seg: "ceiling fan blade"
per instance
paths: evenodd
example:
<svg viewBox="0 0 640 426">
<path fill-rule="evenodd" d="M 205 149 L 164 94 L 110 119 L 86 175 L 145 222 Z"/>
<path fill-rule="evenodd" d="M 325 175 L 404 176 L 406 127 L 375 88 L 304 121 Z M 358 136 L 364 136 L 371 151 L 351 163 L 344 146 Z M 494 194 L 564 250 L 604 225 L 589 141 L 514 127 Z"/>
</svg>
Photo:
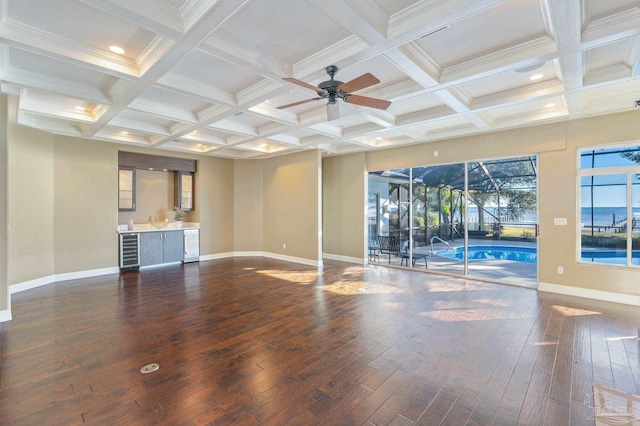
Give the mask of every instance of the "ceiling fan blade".
<svg viewBox="0 0 640 426">
<path fill-rule="evenodd" d="M 318 87 L 312 86 L 312 85 L 297 79 L 293 78 L 284 78 L 282 79 L 286 81 L 306 88 L 315 91 L 320 94 L 324 92 L 325 90 Z"/>
<path fill-rule="evenodd" d="M 370 73 L 366 73 L 348 82 L 344 83 L 337 87 L 341 90 L 346 93 L 351 93 L 379 83 L 381 81 Z"/>
<path fill-rule="evenodd" d="M 340 118 L 339 104 L 336 102 L 333 103 L 328 103 L 327 106 L 327 117 L 328 121 L 331 121 L 336 120 Z"/>
<path fill-rule="evenodd" d="M 344 101 L 348 103 L 364 106 L 370 107 L 378 109 L 385 110 L 391 105 L 391 102 L 389 101 L 367 97 L 355 95 L 348 95 L 350 96 L 345 96 Z"/>
<path fill-rule="evenodd" d="M 275 108 L 278 109 L 283 109 L 299 105 L 314 101 L 322 99 L 323 98 L 317 97 L 319 98 L 314 98 L 306 100 L 293 103 L 277 107 Z"/>
</svg>

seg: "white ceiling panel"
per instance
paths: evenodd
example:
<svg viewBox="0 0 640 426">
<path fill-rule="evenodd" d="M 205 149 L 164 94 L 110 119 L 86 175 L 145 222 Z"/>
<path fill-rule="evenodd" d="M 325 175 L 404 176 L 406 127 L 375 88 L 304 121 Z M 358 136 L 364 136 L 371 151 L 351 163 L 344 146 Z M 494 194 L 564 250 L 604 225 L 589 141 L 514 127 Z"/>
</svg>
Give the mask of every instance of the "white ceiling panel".
<svg viewBox="0 0 640 426">
<path fill-rule="evenodd" d="M 70 40 L 81 43 L 108 51 L 110 46 L 119 46 L 125 50 L 124 56 L 134 60 L 149 44 L 153 39 L 155 34 L 129 21 L 114 16 L 74 0 L 56 0 L 52 1 L 32 0 L 9 1 L 9 15 L 11 19 Z"/>
<path fill-rule="evenodd" d="M 515 0 L 500 2 L 405 0 L 264 0 L 248 2 L 185 0 L 146 0 L 142 3 L 108 0 L 0 0 L 8 17 L 0 22 L 0 89 L 18 96 L 18 123 L 53 133 L 238 159 L 260 158 L 314 146 L 327 155 L 356 152 L 531 125 L 547 119 L 557 121 L 630 110 L 640 91 L 640 3 L 636 0 L 583 1 Z M 381 82 L 348 90 L 356 95 L 392 101 L 386 111 L 345 102 L 334 86 L 341 118 L 327 121 L 328 90 L 318 94 L 314 87 L 328 79 L 324 67 L 338 65 L 336 80 L 346 82 L 370 72 Z M 279 106 L 319 97 L 323 99 L 280 110 Z M 114 44 L 126 51 L 120 55 L 107 51 Z M 298 84 L 281 80 L 286 77 L 296 77 Z M 443 29 L 419 40 L 416 36 Z"/>
<path fill-rule="evenodd" d="M 202 51 L 196 50 L 188 55 L 174 68 L 172 72 L 215 88 L 222 89 L 234 93 L 260 81 L 261 77 L 251 72 L 229 63 L 214 57 Z"/>
<path fill-rule="evenodd" d="M 475 80 L 460 86 L 462 90 L 473 98 L 484 96 L 509 90 L 538 85 L 558 79 L 556 69 L 552 61 L 547 61 L 539 68 L 527 72 L 509 71 L 486 77 L 486 78 Z"/>
<path fill-rule="evenodd" d="M 173 107 L 187 111 L 193 112 L 197 112 L 208 106 L 209 104 L 200 100 L 168 90 L 166 90 L 151 86 L 140 95 L 140 99 L 144 99 L 162 105 L 167 104 Z"/>
<path fill-rule="evenodd" d="M 303 0 L 262 0 L 253 3 L 230 20 L 224 25 L 223 30 L 245 43 L 258 49 L 257 54 L 261 51 L 289 63 L 295 63 L 347 37 L 351 34 L 343 27 Z"/>
<path fill-rule="evenodd" d="M 419 45 L 442 66 L 449 66 L 511 47 L 519 44 L 545 35 L 545 28 L 543 16 L 538 1 L 507 1 L 495 7 L 464 20 L 453 23 L 450 27 L 418 41 Z M 487 26 L 487 22 L 491 22 L 492 26 Z"/>
</svg>

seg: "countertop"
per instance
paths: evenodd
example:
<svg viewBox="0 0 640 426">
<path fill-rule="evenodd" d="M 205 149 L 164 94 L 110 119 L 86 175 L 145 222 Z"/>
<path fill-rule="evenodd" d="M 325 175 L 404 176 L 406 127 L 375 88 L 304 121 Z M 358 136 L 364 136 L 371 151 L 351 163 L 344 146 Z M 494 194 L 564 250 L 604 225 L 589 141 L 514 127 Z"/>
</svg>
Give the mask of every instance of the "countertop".
<svg viewBox="0 0 640 426">
<path fill-rule="evenodd" d="M 184 222 L 182 227 L 177 227 L 174 222 L 169 223 L 163 222 L 158 222 L 155 228 L 151 223 L 134 224 L 134 230 L 128 230 L 127 224 L 122 225 L 118 225 L 117 230 L 118 234 L 131 233 L 154 232 L 170 231 L 174 231 L 192 229 L 199 229 L 199 223 L 191 222 Z"/>
</svg>

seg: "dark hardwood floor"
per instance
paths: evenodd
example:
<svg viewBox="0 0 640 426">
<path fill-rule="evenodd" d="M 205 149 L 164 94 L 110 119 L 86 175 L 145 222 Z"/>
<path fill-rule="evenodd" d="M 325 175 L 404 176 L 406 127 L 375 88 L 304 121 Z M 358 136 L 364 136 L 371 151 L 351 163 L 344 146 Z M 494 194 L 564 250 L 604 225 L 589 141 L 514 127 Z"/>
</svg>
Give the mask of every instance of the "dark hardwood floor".
<svg viewBox="0 0 640 426">
<path fill-rule="evenodd" d="M 594 382 L 637 394 L 640 383 L 640 353 L 636 336 L 640 318 L 639 308 L 540 293 L 530 290 L 374 266 L 367 268 L 327 261 L 321 274 L 312 268 L 260 258 L 228 259 L 59 283 L 13 295 L 13 321 L 0 324 L 0 425 L 151 424 L 242 424 L 404 425 L 415 424 L 482 425 L 540 425 L 593 424 L 592 386 Z M 142 375 L 139 368 L 154 361 L 160 365 L 158 372 Z"/>
</svg>

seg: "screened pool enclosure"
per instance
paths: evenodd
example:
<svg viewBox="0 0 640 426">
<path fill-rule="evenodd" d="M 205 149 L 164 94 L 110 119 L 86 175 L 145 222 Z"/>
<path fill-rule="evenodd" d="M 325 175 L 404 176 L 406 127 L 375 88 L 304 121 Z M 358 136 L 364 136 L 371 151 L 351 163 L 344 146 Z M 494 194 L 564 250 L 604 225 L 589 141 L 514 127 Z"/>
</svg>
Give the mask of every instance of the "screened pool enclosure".
<svg viewBox="0 0 640 426">
<path fill-rule="evenodd" d="M 531 286 L 537 285 L 537 170 L 536 157 L 528 157 L 398 169 L 370 172 L 368 179 L 368 240 L 369 262 L 422 269 Z"/>
</svg>

